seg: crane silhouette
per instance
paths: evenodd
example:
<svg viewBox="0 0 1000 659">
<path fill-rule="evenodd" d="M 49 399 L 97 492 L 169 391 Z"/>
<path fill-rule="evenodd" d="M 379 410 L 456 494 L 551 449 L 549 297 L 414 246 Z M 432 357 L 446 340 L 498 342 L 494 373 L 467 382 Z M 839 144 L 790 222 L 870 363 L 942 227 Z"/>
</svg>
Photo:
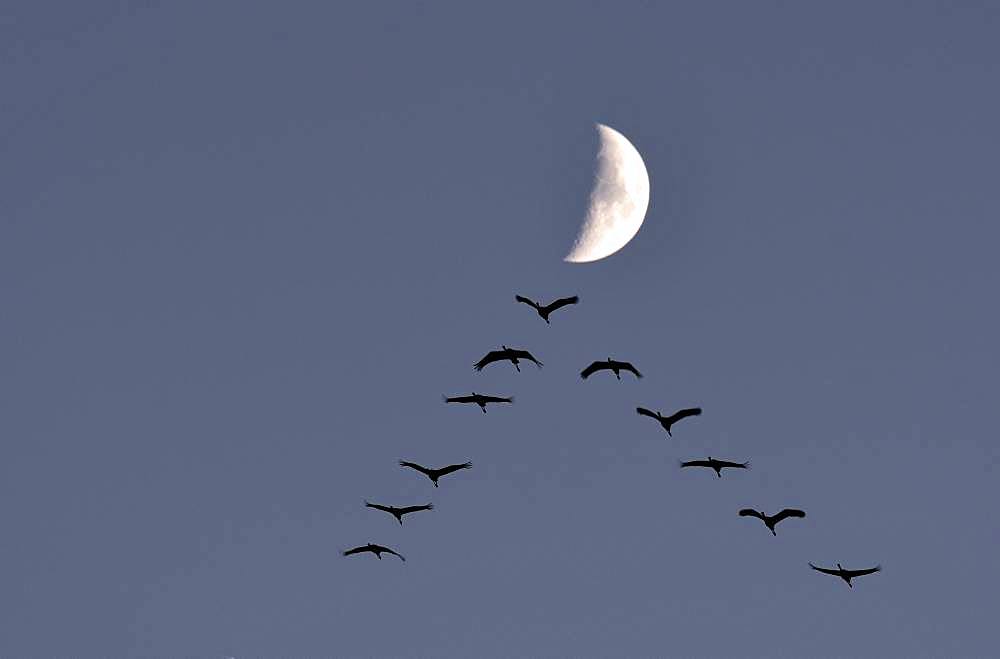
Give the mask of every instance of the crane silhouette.
<svg viewBox="0 0 1000 659">
<path fill-rule="evenodd" d="M 525 359 L 533 362 L 540 368 L 543 364 L 535 358 L 531 353 L 525 350 L 513 349 L 503 345 L 501 350 L 496 350 L 488 352 L 484 357 L 474 364 L 475 371 L 482 371 L 488 365 L 495 362 L 508 360 L 513 364 L 518 372 L 520 372 L 519 363 L 519 359 Z"/>
<path fill-rule="evenodd" d="M 595 361 L 581 372 L 581 378 L 586 379 L 594 373 L 603 370 L 609 370 L 613 371 L 616 377 L 621 381 L 620 371 L 628 371 L 633 373 L 638 378 L 642 378 L 641 374 L 631 363 L 613 360 L 609 357 L 606 361 Z"/>
<path fill-rule="evenodd" d="M 549 315 L 554 311 L 568 305 L 573 305 L 579 303 L 579 296 L 574 296 L 558 299 L 546 305 L 542 305 L 526 297 L 519 295 L 515 295 L 516 301 L 526 304 L 534 308 L 540 317 L 548 324 L 550 324 Z"/>
<path fill-rule="evenodd" d="M 343 556 L 348 556 L 368 552 L 374 553 L 381 561 L 381 553 L 387 553 L 398 557 L 403 561 L 407 560 L 402 555 L 387 547 L 371 543 L 343 551 Z"/>
<path fill-rule="evenodd" d="M 386 512 L 394 516 L 401 526 L 403 523 L 403 517 L 404 515 L 420 511 L 433 510 L 434 508 L 433 504 L 418 505 L 403 507 L 388 506 L 370 503 L 366 499 L 365 506 L 371 508 Z"/>
<path fill-rule="evenodd" d="M 413 469 L 427 476 L 433 482 L 434 487 L 438 487 L 438 479 L 443 476 L 463 469 L 469 469 L 472 465 L 471 461 L 459 464 L 455 464 L 436 469 L 428 468 L 412 462 L 400 460 L 399 465 Z"/>
<path fill-rule="evenodd" d="M 804 518 L 806 515 L 803 510 L 786 508 L 772 516 L 769 516 L 762 512 L 752 509 L 743 509 L 739 511 L 739 516 L 750 516 L 755 517 L 763 521 L 766 526 L 771 530 L 772 534 L 776 536 L 775 525 L 788 517 Z"/>
<path fill-rule="evenodd" d="M 443 396 L 445 403 L 460 403 L 469 404 L 473 403 L 479 405 L 485 415 L 487 403 L 514 403 L 514 397 L 501 397 L 477 394 L 475 391 L 470 395 L 449 397 Z"/>
<path fill-rule="evenodd" d="M 719 478 L 721 478 L 721 470 L 725 468 L 748 469 L 751 464 L 748 462 L 740 463 L 722 460 L 716 460 L 710 456 L 705 460 L 697 460 L 681 462 L 681 468 L 692 467 L 701 467 L 710 468 L 714 470 Z"/>
<path fill-rule="evenodd" d="M 700 407 L 681 409 L 669 416 L 663 417 L 659 411 L 655 412 L 642 407 L 637 407 L 636 410 L 639 415 L 649 417 L 657 420 L 666 431 L 668 435 L 672 437 L 671 428 L 673 424 L 683 419 L 688 417 L 701 415 L 702 411 Z"/>
<path fill-rule="evenodd" d="M 839 562 L 836 569 L 818 567 L 810 562 L 809 564 L 812 569 L 827 574 L 838 577 L 845 581 L 849 587 L 853 588 L 851 581 L 854 578 L 880 572 L 882 569 L 879 564 L 872 568 L 857 570 L 848 570 L 843 568 Z"/>
</svg>

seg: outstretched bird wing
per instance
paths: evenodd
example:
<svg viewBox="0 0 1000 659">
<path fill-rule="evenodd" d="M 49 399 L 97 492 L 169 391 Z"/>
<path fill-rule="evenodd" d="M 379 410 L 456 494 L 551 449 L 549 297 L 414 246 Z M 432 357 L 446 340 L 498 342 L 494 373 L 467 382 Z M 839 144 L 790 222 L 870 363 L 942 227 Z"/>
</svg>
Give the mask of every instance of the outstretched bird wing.
<svg viewBox="0 0 1000 659">
<path fill-rule="evenodd" d="M 397 509 L 402 514 L 407 514 L 416 512 L 420 511 L 431 510 L 434 508 L 433 504 L 427 504 L 425 505 L 417 505 L 404 507 Z"/>
<path fill-rule="evenodd" d="M 806 515 L 804 511 L 798 509 L 794 509 L 786 508 L 781 511 L 774 516 L 775 523 L 779 522 L 784 519 L 790 517 L 804 518 Z"/>
<path fill-rule="evenodd" d="M 389 548 L 385 547 L 381 547 L 382 551 L 383 551 L 390 554 L 395 555 L 399 558 L 404 562 L 406 561 L 405 557 L 397 552 Z"/>
<path fill-rule="evenodd" d="M 393 509 L 390 507 L 378 504 L 373 504 L 365 500 L 365 506 L 371 508 L 383 511 L 394 515 Z"/>
<path fill-rule="evenodd" d="M 529 360 L 535 363 L 538 367 L 542 367 L 542 363 L 535 358 L 531 353 L 526 350 L 510 350 L 509 352 L 510 356 L 520 359 L 524 359 Z"/>
<path fill-rule="evenodd" d="M 585 379 L 594 373 L 601 370 L 605 370 L 610 368 L 609 362 L 595 361 L 581 372 L 581 378 Z"/>
<path fill-rule="evenodd" d="M 503 397 L 483 395 L 479 397 L 484 403 L 513 403 L 514 399 L 513 397 Z"/>
<path fill-rule="evenodd" d="M 441 469 L 436 470 L 439 475 L 445 475 L 459 470 L 471 468 L 472 464 L 471 462 L 466 462 L 459 464 L 455 464 L 440 468 Z"/>
<path fill-rule="evenodd" d="M 430 476 L 432 470 L 415 463 L 401 460 L 398 463 L 402 466 L 411 468 L 424 474 Z"/>
<path fill-rule="evenodd" d="M 875 567 L 866 569 L 856 570 L 845 570 L 847 576 L 852 578 L 866 575 L 878 572 L 880 572 L 882 569 L 880 565 L 876 565 Z"/>
<path fill-rule="evenodd" d="M 659 418 L 656 413 L 648 409 L 641 407 L 637 407 L 636 410 L 639 415 L 650 417 L 659 420 Z"/>
<path fill-rule="evenodd" d="M 466 395 L 468 396 L 443 397 L 446 403 L 470 403 L 475 402 L 475 397 Z"/>
<path fill-rule="evenodd" d="M 477 371 L 481 371 L 484 367 L 493 362 L 507 358 L 506 351 L 498 351 L 494 350 L 487 353 L 484 357 L 474 364 L 474 369 Z"/>
<path fill-rule="evenodd" d="M 695 408 L 688 408 L 677 411 L 665 420 L 671 424 L 675 423 L 680 420 L 688 417 L 701 415 L 702 410 L 699 406 Z"/>
<path fill-rule="evenodd" d="M 826 574 L 836 576 L 840 576 L 840 571 L 816 566 L 809 562 L 810 567 L 815 570 Z"/>
<path fill-rule="evenodd" d="M 712 465 L 709 461 L 705 460 L 692 460 L 694 461 L 681 462 L 681 467 L 712 467 Z M 741 515 L 744 513 L 741 511 Z"/>
<path fill-rule="evenodd" d="M 406 559 L 399 553 L 387 547 L 379 545 L 373 545 L 371 549 L 372 552 L 378 551 L 395 555 L 405 562 Z"/>
<path fill-rule="evenodd" d="M 550 313 L 564 306 L 576 304 L 579 302 L 579 297 L 574 295 L 574 296 L 558 299 L 545 306 L 543 311 Z"/>
<path fill-rule="evenodd" d="M 739 512 L 739 516 L 750 516 L 755 517 L 759 519 L 764 520 L 764 515 L 760 512 L 753 509 L 741 509 Z"/>
<path fill-rule="evenodd" d="M 342 552 L 342 556 L 348 556 L 365 552 L 370 551 L 369 547 L 365 546 L 356 547 Z"/>
<path fill-rule="evenodd" d="M 540 307 L 540 305 L 532 300 L 523 296 L 516 294 L 515 297 L 516 301 L 526 304 L 538 310 Z"/>
<path fill-rule="evenodd" d="M 621 370 L 626 370 L 632 372 L 636 377 L 641 378 L 643 377 L 641 373 L 629 362 L 619 362 Z"/>
<path fill-rule="evenodd" d="M 740 463 L 722 460 L 715 460 L 716 464 L 721 467 L 726 468 L 738 468 L 749 469 L 750 463 L 748 462 Z"/>
</svg>

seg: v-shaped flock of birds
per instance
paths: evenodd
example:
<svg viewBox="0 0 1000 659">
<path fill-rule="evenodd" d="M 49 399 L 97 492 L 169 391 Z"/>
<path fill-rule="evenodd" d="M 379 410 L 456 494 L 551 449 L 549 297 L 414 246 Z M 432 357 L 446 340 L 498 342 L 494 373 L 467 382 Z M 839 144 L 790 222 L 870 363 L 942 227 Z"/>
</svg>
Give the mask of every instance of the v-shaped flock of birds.
<svg viewBox="0 0 1000 659">
<path fill-rule="evenodd" d="M 519 373 L 521 360 L 531 361 L 539 368 L 544 365 L 527 350 L 509 348 L 505 345 L 499 350 L 490 351 L 473 366 L 476 371 L 481 371 L 487 366 L 496 362 L 509 361 Z M 671 438 L 673 425 L 686 418 L 701 415 L 701 407 L 682 409 L 667 416 L 643 407 L 636 407 L 637 414 L 656 420 Z M 795 508 L 786 508 L 772 515 L 746 507 L 738 512 L 739 516 L 759 518 L 776 537 L 776 525 L 787 518 L 805 518 L 806 512 Z M 598 372 L 609 370 L 620 380 L 622 371 L 632 373 L 637 379 L 643 376 L 631 362 L 613 360 L 609 357 L 606 361 L 594 361 L 579 374 L 585 379 Z M 436 488 L 441 477 L 462 470 L 471 468 L 473 463 L 467 462 L 435 468 L 429 468 L 413 462 L 401 460 L 400 465 L 417 471 L 428 477 Z M 479 406 L 485 415 L 488 404 L 513 403 L 515 398 L 486 395 L 474 392 L 463 396 L 443 397 L 446 403 L 474 404 Z M 712 469 L 720 479 L 723 469 L 749 469 L 749 462 L 722 461 L 708 455 L 707 459 L 680 462 L 681 468 L 698 467 Z M 578 296 L 558 299 L 545 306 L 520 295 L 515 295 L 515 301 L 531 306 L 546 323 L 550 325 L 549 316 L 557 309 L 580 302 Z M 852 579 L 881 571 L 881 566 L 855 570 L 844 569 L 839 562 L 836 569 L 819 567 L 810 562 L 809 566 L 814 570 L 840 578 L 853 588 Z M 365 506 L 391 514 L 402 526 L 404 516 L 416 512 L 434 510 L 432 503 L 399 507 L 365 501 Z M 368 552 L 380 559 L 383 553 L 391 554 L 405 561 L 405 557 L 392 549 L 378 544 L 370 543 L 342 552 L 346 556 Z"/>
</svg>

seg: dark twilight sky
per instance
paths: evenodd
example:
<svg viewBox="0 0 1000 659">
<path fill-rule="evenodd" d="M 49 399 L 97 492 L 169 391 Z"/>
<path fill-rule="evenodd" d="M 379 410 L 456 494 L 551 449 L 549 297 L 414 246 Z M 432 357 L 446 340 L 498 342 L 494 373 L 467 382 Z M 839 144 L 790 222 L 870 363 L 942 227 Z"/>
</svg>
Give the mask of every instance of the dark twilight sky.
<svg viewBox="0 0 1000 659">
<path fill-rule="evenodd" d="M 0 14 L 0 657 L 508 656 L 984 656 L 995 652 L 1000 451 L 997 436 L 1000 96 L 1000 6 L 976 2 L 402 3 L 7 2 Z M 597 145 L 595 121 L 617 128 L 635 144 L 650 171 L 651 201 L 645 224 L 623 251 L 591 265 L 562 263 L 586 207 Z M 472 372 L 471 363 L 501 343 L 531 349 L 546 366 Z M 515 292 L 544 299 L 579 293 L 582 304 L 555 314 L 551 327 L 512 299 Z M 679 424 L 670 440 L 634 406 L 668 410 L 700 404 L 705 415 Z M 441 395 L 473 391 L 517 396 L 515 405 L 489 411 L 441 404 Z M 577 377 L 583 365 L 610 356 L 633 360 L 646 378 Z M 779 525 L 777 538 L 737 509 L 802 507 L 809 516 Z M 401 457 L 433 466 L 471 460 L 475 468 L 441 480 L 441 488 L 396 464 Z M 753 462 L 748 472 L 680 471 L 677 461 L 708 456 Z M 400 526 L 388 515 L 363 508 L 363 501 L 437 505 Z M 886 569 L 849 587 L 806 562 Z M 395 547 L 409 559 L 339 556 L 340 550 L 370 541 Z"/>
</svg>

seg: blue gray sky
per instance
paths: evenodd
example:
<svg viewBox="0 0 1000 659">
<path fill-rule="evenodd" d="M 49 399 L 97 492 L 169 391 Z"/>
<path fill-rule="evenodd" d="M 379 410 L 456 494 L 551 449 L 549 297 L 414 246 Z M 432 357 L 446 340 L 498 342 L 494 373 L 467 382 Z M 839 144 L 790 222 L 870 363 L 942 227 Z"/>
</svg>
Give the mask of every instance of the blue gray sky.
<svg viewBox="0 0 1000 659">
<path fill-rule="evenodd" d="M 983 656 L 993 652 L 997 565 L 997 286 L 1000 9 L 987 3 L 284 3 L 39 3 L 14 1 L 0 9 L 0 620 L 0 655 L 13 657 L 436 656 Z M 636 144 L 651 174 L 651 202 L 644 226 L 626 249 L 596 264 L 562 263 L 585 212 L 597 149 L 595 121 L 613 126 Z M 474 374 L 471 363 L 502 343 L 530 348 L 546 365 L 517 374 L 501 365 Z M 583 365 L 609 356 L 632 360 L 647 376 L 641 381 L 577 377 Z M 400 457 L 431 465 L 472 460 L 474 469 L 443 480 L 440 490 L 395 463 Z M 441 395 L 473 391 L 517 396 L 516 405 L 489 411 L 442 405 Z M 544 299 L 579 293 L 582 303 L 544 322 L 513 300 L 515 292 Z M 634 406 L 666 410 L 700 404 L 705 415 L 679 424 L 671 441 Z M 803 507 L 809 517 L 783 523 L 776 538 L 736 511 Z M 681 472 L 676 462 L 707 455 L 753 462 L 747 473 Z M 390 516 L 362 508 L 364 500 L 437 505 L 400 528 Z M 808 569 L 807 562 L 886 569 L 848 587 Z M 369 540 L 398 548 L 408 562 L 338 555 Z"/>
</svg>

